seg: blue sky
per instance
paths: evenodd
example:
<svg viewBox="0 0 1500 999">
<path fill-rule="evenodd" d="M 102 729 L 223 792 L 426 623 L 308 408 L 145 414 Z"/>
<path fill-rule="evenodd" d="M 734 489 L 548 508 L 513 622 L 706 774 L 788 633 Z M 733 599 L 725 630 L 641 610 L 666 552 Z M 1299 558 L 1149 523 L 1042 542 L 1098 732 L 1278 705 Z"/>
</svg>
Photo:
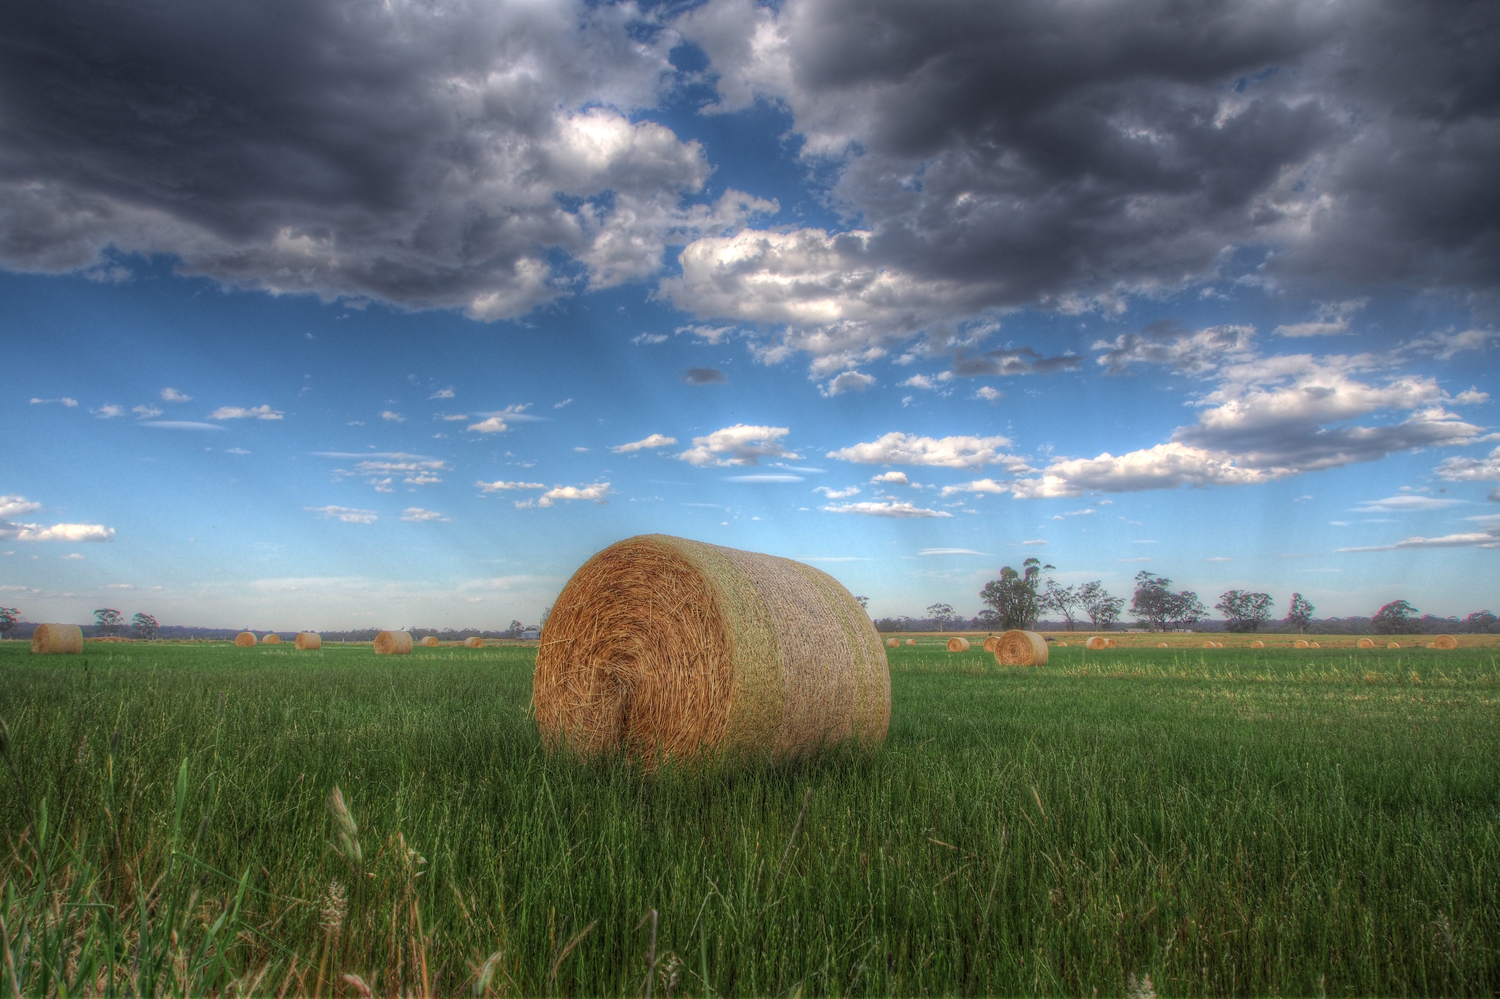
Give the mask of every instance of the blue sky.
<svg viewBox="0 0 1500 999">
<path fill-rule="evenodd" d="M 533 623 L 583 559 L 619 538 L 660 531 L 814 562 L 869 599 L 873 615 L 916 613 L 938 600 L 974 614 L 983 582 L 1035 555 L 1065 583 L 1100 578 L 1118 595 L 1145 568 L 1214 600 L 1231 587 L 1308 595 L 1321 615 L 1367 614 L 1396 597 L 1443 616 L 1495 608 L 1500 521 L 1496 358 L 1496 81 L 1480 60 L 1469 66 L 1424 5 L 1373 14 L 1320 4 L 1233 4 L 1205 13 L 1146 3 L 1100 4 L 1093 23 L 1049 23 L 1055 9 L 788 2 L 775 8 L 713 1 L 696 6 L 387 5 L 344 18 L 305 4 L 300 36 L 256 6 L 191 22 L 106 11 L 17 26 L 0 140 L 0 338 L 10 373 L 0 403 L 7 447 L 0 487 L 0 602 L 35 620 L 82 620 L 103 605 L 176 623 L 285 629 Z M 1337 61 L 1388 66 L 1387 80 L 1341 71 Z M 103 51 L 95 80 L 65 57 Z"/>
</svg>

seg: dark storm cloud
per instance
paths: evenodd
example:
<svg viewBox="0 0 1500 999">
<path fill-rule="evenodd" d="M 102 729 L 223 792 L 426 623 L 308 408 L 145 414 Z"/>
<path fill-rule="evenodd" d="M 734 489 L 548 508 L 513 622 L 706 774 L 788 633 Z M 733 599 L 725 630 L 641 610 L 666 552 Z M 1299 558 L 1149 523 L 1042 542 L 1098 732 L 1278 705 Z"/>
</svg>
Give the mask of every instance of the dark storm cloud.
<svg viewBox="0 0 1500 999">
<path fill-rule="evenodd" d="M 1039 0 L 908 3 L 894 0 L 789 0 L 775 14 L 739 0 L 713 0 L 677 24 L 711 56 L 726 107 L 760 92 L 790 107 L 809 154 L 847 158 L 835 192 L 870 231 L 866 265 L 894 267 L 918 280 L 940 277 L 981 291 L 986 304 L 1086 308 L 1120 294 L 1174 290 L 1231 269 L 1236 248 L 1274 251 L 1259 279 L 1330 286 L 1391 280 L 1489 295 L 1500 283 L 1500 30 L 1500 5 L 1492 2 L 1179 2 L 1164 0 L 1062 4 Z"/>
<path fill-rule="evenodd" d="M 688 368 L 682 379 L 685 383 L 693 385 L 727 384 L 727 379 L 722 371 L 713 368 L 701 367 Z"/>
<path fill-rule="evenodd" d="M 672 35 L 652 27 L 634 6 L 505 3 L 371 4 L 320 1 L 61 3 L 0 6 L 0 263 L 21 270 L 60 271 L 93 265 L 107 249 L 179 255 L 184 269 L 250 287 L 376 297 L 413 307 L 459 305 L 478 317 L 514 315 L 561 292 L 548 251 L 567 250 L 598 285 L 645 277 L 657 268 L 663 243 L 685 238 L 743 208 L 733 201 L 686 211 L 680 197 L 699 188 L 709 172 L 701 148 L 648 121 L 633 122 L 622 113 L 655 103 Z"/>
<path fill-rule="evenodd" d="M 957 376 L 1044 374 L 1065 371 L 1078 370 L 1081 365 L 1080 358 L 1070 355 L 1047 357 L 1028 347 L 991 350 L 978 354 L 960 352 L 955 354 L 951 370 Z"/>
</svg>

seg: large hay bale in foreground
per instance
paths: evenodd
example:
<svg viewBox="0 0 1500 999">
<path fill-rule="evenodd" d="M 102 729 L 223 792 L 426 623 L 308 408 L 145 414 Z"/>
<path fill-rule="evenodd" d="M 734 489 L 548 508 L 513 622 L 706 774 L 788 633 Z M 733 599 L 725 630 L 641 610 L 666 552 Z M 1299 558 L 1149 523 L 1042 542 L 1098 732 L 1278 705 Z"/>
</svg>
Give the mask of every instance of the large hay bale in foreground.
<svg viewBox="0 0 1500 999">
<path fill-rule="evenodd" d="M 296 636 L 295 643 L 296 650 L 317 650 L 321 649 L 322 642 L 320 634 L 315 632 L 301 632 Z"/>
<path fill-rule="evenodd" d="M 962 652 L 969 651 L 970 645 L 969 640 L 959 637 L 953 637 L 948 640 L 946 648 L 950 652 Z"/>
<path fill-rule="evenodd" d="M 1458 644 L 1455 638 L 1452 636 L 1444 634 L 1436 637 L 1433 643 L 1436 648 L 1444 650 L 1451 650 L 1456 649 Z"/>
<path fill-rule="evenodd" d="M 1101 636 L 1092 636 L 1085 642 L 1085 648 L 1089 650 L 1102 650 L 1109 648 L 1108 640 Z"/>
<path fill-rule="evenodd" d="M 376 636 L 373 645 L 376 654 L 409 654 L 414 646 L 411 634 L 404 631 L 379 631 Z"/>
<path fill-rule="evenodd" d="M 994 640 L 993 652 L 998 663 L 1004 665 L 1041 666 L 1047 663 L 1049 651 L 1047 640 L 1037 633 L 1019 629 L 1011 629 L 998 636 L 992 636 Z"/>
<path fill-rule="evenodd" d="M 31 649 L 32 653 L 53 654 L 68 654 L 81 653 L 83 648 L 83 638 L 80 626 L 71 624 L 45 623 L 37 625 L 31 640 Z"/>
<path fill-rule="evenodd" d="M 1358 648 L 1363 649 L 1373 649 L 1375 646 L 1375 642 L 1369 638 L 1360 638 L 1356 643 Z"/>
<path fill-rule="evenodd" d="M 885 649 L 867 614 L 846 588 L 822 571 L 791 560 L 662 535 L 644 535 L 621 541 L 596 554 L 575 573 L 555 602 L 536 661 L 532 707 L 543 739 L 550 748 L 569 747 L 585 755 L 619 750 L 629 754 L 690 756 L 704 752 L 749 753 L 785 758 L 849 739 L 871 748 L 884 743 L 890 718 L 890 681 Z"/>
<path fill-rule="evenodd" d="M 483 639 L 477 636 L 472 636 L 465 639 L 463 643 L 464 647 L 469 648 L 484 648 L 484 643 Z"/>
<path fill-rule="evenodd" d="M 262 644 L 273 645 L 281 644 L 281 639 L 278 634 L 272 633 L 266 635 L 260 640 Z"/>
<path fill-rule="evenodd" d="M 251 647 L 257 645 L 257 637 L 252 633 L 247 631 L 237 634 L 234 640 L 234 644 L 239 647 Z"/>
<path fill-rule="evenodd" d="M 418 644 L 423 647 L 437 647 L 440 643 L 436 636 L 424 636 Z"/>
</svg>

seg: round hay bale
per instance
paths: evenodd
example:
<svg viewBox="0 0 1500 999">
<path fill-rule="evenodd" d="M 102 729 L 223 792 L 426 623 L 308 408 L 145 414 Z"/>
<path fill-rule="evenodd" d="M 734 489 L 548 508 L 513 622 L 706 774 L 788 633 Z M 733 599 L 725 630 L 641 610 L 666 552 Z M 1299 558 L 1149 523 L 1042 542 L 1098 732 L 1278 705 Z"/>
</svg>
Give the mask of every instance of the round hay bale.
<svg viewBox="0 0 1500 999">
<path fill-rule="evenodd" d="M 1305 640 L 1299 639 L 1294 642 L 1294 648 L 1299 649 L 1305 649 L 1309 647 L 1309 643 Z"/>
<path fill-rule="evenodd" d="M 885 643 L 887 647 L 896 648 L 900 646 L 900 640 L 896 638 L 890 638 Z"/>
<path fill-rule="evenodd" d="M 1436 637 L 1433 644 L 1436 648 L 1444 650 L 1452 650 L 1457 648 L 1458 644 L 1455 638 L 1449 635 L 1444 634 Z"/>
<path fill-rule="evenodd" d="M 31 639 L 31 649 L 32 653 L 51 654 L 68 654 L 81 653 L 83 648 L 83 638 L 80 626 L 72 624 L 44 623 L 37 626 Z"/>
<path fill-rule="evenodd" d="M 906 639 L 906 646 L 914 646 L 916 643 L 914 639 Z"/>
<path fill-rule="evenodd" d="M 967 639 L 960 637 L 953 637 L 948 640 L 947 645 L 947 651 L 952 652 L 962 652 L 969 651 L 970 647 L 970 643 Z"/>
<path fill-rule="evenodd" d="M 1012 629 L 999 636 L 991 636 L 996 641 L 992 650 L 997 662 L 1002 665 L 1041 666 L 1047 663 L 1049 651 L 1047 642 L 1042 636 L 1034 632 L 1018 629 Z M 990 647 L 987 641 L 986 648 Z"/>
<path fill-rule="evenodd" d="M 1167 642 L 1161 642 L 1157 644 L 1159 648 L 1165 648 L 1169 647 Z"/>
<path fill-rule="evenodd" d="M 1375 642 L 1369 638 L 1360 638 L 1356 644 L 1359 649 L 1373 649 L 1375 646 Z"/>
<path fill-rule="evenodd" d="M 321 649 L 322 642 L 320 634 L 315 632 L 301 632 L 296 636 L 295 643 L 296 650 L 317 650 Z"/>
<path fill-rule="evenodd" d="M 374 652 L 379 655 L 394 654 L 409 654 L 413 647 L 412 637 L 407 631 L 380 631 L 374 639 Z"/>
<path fill-rule="evenodd" d="M 1261 640 L 1255 640 L 1251 642 L 1249 647 L 1253 649 L 1261 649 L 1265 648 L 1265 643 Z"/>
<path fill-rule="evenodd" d="M 247 631 L 237 634 L 234 640 L 234 644 L 239 647 L 251 647 L 257 645 L 257 637 L 252 633 Z"/>
<path fill-rule="evenodd" d="M 1000 636 L 988 635 L 983 644 L 984 651 L 992 653 L 996 652 L 1000 640 Z"/>
<path fill-rule="evenodd" d="M 646 535 L 623 540 L 596 554 L 574 574 L 556 600 L 536 660 L 532 706 L 545 745 L 554 749 L 566 746 L 584 754 L 617 750 L 645 756 L 748 752 L 783 759 L 849 739 L 871 748 L 884 743 L 890 720 L 890 681 L 885 649 L 867 614 L 845 587 L 823 572 L 795 561 L 663 535 Z"/>
<path fill-rule="evenodd" d="M 1116 647 L 1116 640 L 1112 638 L 1106 638 L 1106 647 L 1112 649 Z"/>
<path fill-rule="evenodd" d="M 1321 648 L 1321 644 L 1315 641 L 1310 643 L 1310 648 Z"/>
<path fill-rule="evenodd" d="M 1401 647 L 1400 642 L 1392 641 L 1387 644 L 1387 649 L 1400 649 Z"/>
<path fill-rule="evenodd" d="M 1216 642 L 1209 641 L 1205 641 L 1202 645 L 1203 648 L 1214 648 L 1218 647 Z"/>
<path fill-rule="evenodd" d="M 436 636 L 424 636 L 418 644 L 423 647 L 437 647 L 440 643 Z"/>
<path fill-rule="evenodd" d="M 484 648 L 484 643 L 483 639 L 477 636 L 472 636 L 465 639 L 463 643 L 464 647 L 469 648 Z"/>
<path fill-rule="evenodd" d="M 1107 640 L 1101 636 L 1091 636 L 1085 643 L 1085 648 L 1089 650 L 1100 650 L 1108 648 Z"/>
<path fill-rule="evenodd" d="M 281 639 L 278 634 L 273 633 L 269 633 L 260 640 L 262 644 L 273 645 L 281 644 Z"/>
<path fill-rule="evenodd" d="M 1056 644 L 1060 647 L 1067 647 L 1068 643 L 1065 641 L 1058 641 Z"/>
<path fill-rule="evenodd" d="M 1437 646 L 1433 643 L 1426 643 L 1425 648 L 1431 649 L 1435 649 Z"/>
</svg>

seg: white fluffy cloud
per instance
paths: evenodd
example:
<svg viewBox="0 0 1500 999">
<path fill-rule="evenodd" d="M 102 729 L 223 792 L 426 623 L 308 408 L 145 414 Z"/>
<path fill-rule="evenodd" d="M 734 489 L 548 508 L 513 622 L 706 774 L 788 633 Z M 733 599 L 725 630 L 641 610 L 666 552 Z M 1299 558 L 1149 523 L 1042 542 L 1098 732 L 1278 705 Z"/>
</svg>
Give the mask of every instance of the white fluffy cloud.
<svg viewBox="0 0 1500 999">
<path fill-rule="evenodd" d="M 99 542 L 112 540 L 116 530 L 102 525 L 65 523 L 48 526 L 32 523 L 13 522 L 9 518 L 37 512 L 43 509 L 43 505 L 19 495 L 0 495 L 0 540 L 38 542 L 42 541 Z"/>
<path fill-rule="evenodd" d="M 1017 479 L 1010 488 L 1018 498 L 1042 498 L 1076 496 L 1086 491 L 1119 492 L 1211 485 L 1244 484 L 1267 481 L 1278 476 L 1278 472 L 1237 467 L 1234 457 L 1176 443 L 1167 443 L 1117 456 L 1105 452 L 1094 459 L 1069 459 L 1052 462 L 1038 477 Z"/>
<path fill-rule="evenodd" d="M 264 420 L 280 420 L 284 419 L 284 412 L 272 409 L 268 404 L 249 408 L 229 406 L 220 407 L 210 414 L 208 419 L 223 420 L 253 418 Z"/>
<path fill-rule="evenodd" d="M 545 483 L 529 483 L 522 481 L 510 481 L 498 480 L 493 482 L 487 482 L 479 481 L 475 483 L 485 493 L 491 493 L 499 491 L 508 491 L 526 489 L 546 489 Z"/>
<path fill-rule="evenodd" d="M 1404 494 L 1375 500 L 1364 501 L 1354 508 L 1356 513 L 1404 512 L 1416 512 L 1442 509 L 1461 504 L 1462 500 L 1408 494 Z"/>
<path fill-rule="evenodd" d="M 451 519 L 438 512 L 417 507 L 408 507 L 402 513 L 401 520 L 407 522 L 446 522 Z"/>
<path fill-rule="evenodd" d="M 305 511 L 317 513 L 325 519 L 334 519 L 347 523 L 369 524 L 378 519 L 377 513 L 373 511 L 334 505 L 319 507 L 304 507 Z"/>
<path fill-rule="evenodd" d="M 825 511 L 842 514 L 852 514 L 904 519 L 909 518 L 948 518 L 953 515 L 947 512 L 918 507 L 906 501 L 865 501 L 853 503 L 827 505 L 820 508 Z"/>
<path fill-rule="evenodd" d="M 600 505 L 607 502 L 606 498 L 611 492 L 610 482 L 603 482 L 581 487 L 569 486 L 556 486 L 534 500 L 517 501 L 515 505 L 519 508 L 526 508 L 534 505 L 540 507 L 552 507 L 557 500 L 569 501 L 588 500 Z"/>
<path fill-rule="evenodd" d="M 487 434 L 505 432 L 510 428 L 503 418 L 499 416 L 492 416 L 470 425 L 466 429 L 470 431 Z"/>
<path fill-rule="evenodd" d="M 1011 491 L 1011 485 L 1004 483 L 998 482 L 993 479 L 987 478 L 960 485 L 947 486 L 942 489 L 942 495 L 946 496 L 961 492 L 997 494 Z"/>
<path fill-rule="evenodd" d="M 826 499 L 831 500 L 845 499 L 851 496 L 860 494 L 862 490 L 857 486 L 852 486 L 842 489 L 836 489 L 825 486 L 815 487 L 814 492 L 823 494 Z"/>
<path fill-rule="evenodd" d="M 789 428 L 755 425 L 736 424 L 716 431 L 708 435 L 693 438 L 693 447 L 677 455 L 678 458 L 699 467 L 711 465 L 757 465 L 760 459 L 777 457 L 800 461 L 800 455 L 788 450 L 780 440 L 789 434 Z"/>
<path fill-rule="evenodd" d="M 1496 447 L 1486 458 L 1453 457 L 1446 459 L 1437 466 L 1435 470 L 1438 475 L 1447 481 L 1500 481 L 1500 447 Z"/>
<path fill-rule="evenodd" d="M 74 408 L 78 406 L 78 400 L 67 397 L 63 397 L 58 399 L 45 399 L 33 397 L 29 401 L 31 405 L 58 403 L 67 408 Z"/>
<path fill-rule="evenodd" d="M 628 453 L 667 446 L 678 443 L 676 438 L 657 433 L 653 433 L 645 438 L 633 442 L 611 447 L 611 451 L 617 453 Z"/>
<path fill-rule="evenodd" d="M 29 501 L 19 495 L 0 495 L 0 519 L 16 516 L 38 511 L 42 509 L 42 504 L 34 501 Z"/>
<path fill-rule="evenodd" d="M 166 387 L 161 389 L 159 395 L 162 400 L 167 402 L 180 403 L 191 401 L 192 396 L 187 395 L 172 387 Z"/>
<path fill-rule="evenodd" d="M 1028 470 L 1024 460 L 1000 451 L 1012 442 L 1004 436 L 981 437 L 955 436 L 935 438 L 892 431 L 872 442 L 862 443 L 827 453 L 827 457 L 845 461 L 870 464 L 897 464 L 955 468 L 976 468 L 988 464 L 1000 464 L 1017 471 Z"/>
<path fill-rule="evenodd" d="M 910 481 L 906 473 L 899 471 L 893 470 L 876 475 L 869 480 L 873 484 L 884 484 L 911 485 Z"/>
</svg>

